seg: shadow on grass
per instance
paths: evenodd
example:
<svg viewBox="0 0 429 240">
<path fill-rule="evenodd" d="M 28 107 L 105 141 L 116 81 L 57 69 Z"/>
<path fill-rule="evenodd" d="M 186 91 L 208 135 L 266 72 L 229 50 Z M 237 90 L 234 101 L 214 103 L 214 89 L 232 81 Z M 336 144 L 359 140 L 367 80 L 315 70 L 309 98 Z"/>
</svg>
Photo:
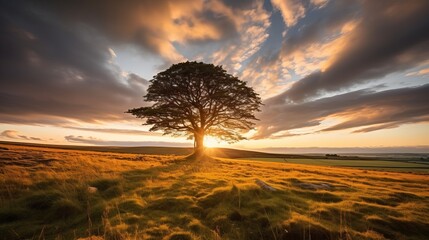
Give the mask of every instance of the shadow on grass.
<svg viewBox="0 0 429 240">
<path fill-rule="evenodd" d="M 360 197 L 365 202 L 354 204 L 350 209 L 342 210 L 331 205 L 344 201 L 335 188 L 331 191 L 321 190 L 306 190 L 287 187 L 289 183 L 298 180 L 288 179 L 277 180 L 278 184 L 284 187 L 275 192 L 265 191 L 252 184 L 237 186 L 222 177 L 216 178 L 195 177 L 219 162 L 214 159 L 206 159 L 202 161 L 176 159 L 155 167 L 123 171 L 117 179 L 104 178 L 80 183 L 74 180 L 66 182 L 74 187 L 66 192 L 61 184 L 51 181 L 34 182 L 26 193 L 11 204 L 0 209 L 0 236 L 4 239 L 32 239 L 42 236 L 49 238 L 59 235 L 66 239 L 96 235 L 109 239 L 126 239 L 140 235 L 147 239 L 195 239 L 197 235 L 201 239 L 336 239 L 344 237 L 342 230 L 331 226 L 345 220 L 353 222 L 352 229 L 363 233 L 369 228 L 393 239 L 403 236 L 414 236 L 421 239 L 428 235 L 428 223 L 408 222 L 402 219 L 403 215 L 392 209 L 399 204 L 423 200 L 419 196 L 404 192 L 393 192 L 385 198 L 369 197 Z M 312 213 L 312 204 L 324 206 L 322 210 Z M 88 186 L 97 187 L 97 192 L 88 193 Z M 363 217 L 375 214 L 381 217 L 367 220 Z M 234 167 L 233 162 L 222 163 L 227 168 Z M 296 218 L 296 215 L 309 216 L 309 219 Z M 236 172 L 231 171 L 230 177 L 234 178 Z"/>
</svg>

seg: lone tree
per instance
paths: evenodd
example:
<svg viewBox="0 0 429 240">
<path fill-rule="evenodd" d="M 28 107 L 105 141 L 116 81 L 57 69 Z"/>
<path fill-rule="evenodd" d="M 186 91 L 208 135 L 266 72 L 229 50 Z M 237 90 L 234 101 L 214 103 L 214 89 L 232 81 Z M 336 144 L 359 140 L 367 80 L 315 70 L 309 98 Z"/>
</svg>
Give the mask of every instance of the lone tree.
<svg viewBox="0 0 429 240">
<path fill-rule="evenodd" d="M 174 64 L 168 69 L 157 74 L 150 82 L 148 92 L 144 97 L 145 101 L 153 102 L 153 106 L 130 109 L 126 112 L 146 120 L 143 125 L 153 125 L 149 131 L 161 130 L 166 134 L 178 136 L 185 135 L 194 140 L 194 155 L 199 156 L 204 153 L 204 135 L 210 135 L 228 142 L 233 142 L 245 139 L 241 134 L 253 128 L 255 117 L 253 112 L 260 111 L 261 99 L 255 91 L 244 82 L 228 73 L 220 66 L 198 62 L 185 62 Z"/>
</svg>

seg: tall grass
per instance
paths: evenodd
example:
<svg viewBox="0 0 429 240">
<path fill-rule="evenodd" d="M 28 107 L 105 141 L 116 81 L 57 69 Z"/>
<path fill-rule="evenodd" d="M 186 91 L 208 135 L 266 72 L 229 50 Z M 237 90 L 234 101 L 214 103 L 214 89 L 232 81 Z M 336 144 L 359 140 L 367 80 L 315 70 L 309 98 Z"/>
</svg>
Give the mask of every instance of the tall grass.
<svg viewBox="0 0 429 240">
<path fill-rule="evenodd" d="M 421 174 L 397 173 L 280 163 L 273 163 L 223 159 L 207 159 L 203 161 L 191 161 L 172 156 L 87 152 L 18 146 L 7 146 L 9 150 L 0 152 L 0 239 L 206 239 L 425 239 L 429 234 L 429 176 Z M 329 184 L 330 188 L 322 190 L 313 190 L 300 187 L 302 183 Z M 274 192 L 264 190 L 255 184 L 255 179 L 261 179 L 278 190 Z"/>
</svg>

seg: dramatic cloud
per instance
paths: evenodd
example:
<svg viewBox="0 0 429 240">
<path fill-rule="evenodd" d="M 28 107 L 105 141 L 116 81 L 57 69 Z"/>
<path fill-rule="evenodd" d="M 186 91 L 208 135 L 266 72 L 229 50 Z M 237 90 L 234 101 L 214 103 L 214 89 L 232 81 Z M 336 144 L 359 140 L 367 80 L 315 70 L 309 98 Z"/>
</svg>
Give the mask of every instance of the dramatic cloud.
<svg viewBox="0 0 429 240">
<path fill-rule="evenodd" d="M 148 0 L 135 0 L 127 1 L 105 0 L 85 1 L 78 4 L 74 1 L 43 1 L 44 5 L 72 22 L 80 22 L 95 27 L 110 38 L 118 42 L 122 43 L 126 42 L 140 46 L 152 52 L 160 55 L 172 62 L 185 59 L 175 48 L 174 43 L 182 43 L 220 40 L 236 33 L 239 22 L 236 21 L 236 16 L 220 1 L 182 0 L 160 0 L 156 1 Z"/>
<path fill-rule="evenodd" d="M 413 0 L 409 1 L 363 1 L 363 10 L 361 19 L 347 37 L 345 46 L 339 53 L 332 58 L 325 69 L 307 76 L 294 84 L 282 97 L 298 101 L 329 91 L 335 91 L 377 78 L 381 78 L 392 72 L 402 71 L 417 65 L 423 61 L 428 59 L 429 53 L 429 19 L 426 15 L 429 11 L 429 2 L 422 0 Z"/>
<path fill-rule="evenodd" d="M 272 5 L 281 12 L 283 19 L 285 23 L 288 27 L 292 27 L 297 24 L 299 20 L 305 17 L 306 12 L 315 8 L 318 9 L 323 8 L 328 2 L 328 0 L 314 0 L 308 1 L 304 0 L 271 0 Z"/>
<path fill-rule="evenodd" d="M 309 46 L 326 41 L 330 41 L 337 35 L 341 35 L 344 27 L 346 27 L 358 19 L 361 12 L 361 6 L 355 2 L 351 1 L 334 1 L 319 11 L 319 14 L 306 22 L 306 24 L 300 27 L 298 31 L 291 31 L 286 34 L 284 40 L 281 52 L 281 56 L 287 56 L 292 54 L 297 50 L 302 50 Z"/>
<path fill-rule="evenodd" d="M 122 72 L 111 60 L 115 53 L 110 49 L 107 41 L 95 34 L 92 30 L 84 28 L 76 28 L 64 25 L 53 16 L 37 8 L 32 8 L 28 5 L 20 5 L 14 2 L 2 2 L 0 21 L 0 30 L 2 37 L 0 41 L 1 51 L 0 61 L 2 66 L 0 70 L 0 121 L 4 123 L 36 123 L 54 124 L 73 120 L 92 122 L 110 120 L 121 120 L 127 117 L 124 111 L 131 107 L 142 105 L 141 99 L 148 82 L 135 74 Z"/>
<path fill-rule="evenodd" d="M 226 12 L 233 19 L 237 22 L 238 30 L 239 32 L 236 37 L 230 39 L 223 44 L 228 47 L 223 47 L 213 53 L 211 58 L 215 64 L 224 65 L 230 72 L 237 73 L 241 68 L 243 63 L 261 49 L 261 45 L 267 40 L 268 36 L 267 30 L 270 26 L 269 15 L 263 8 L 262 2 L 258 1 L 255 2 L 249 1 L 250 4 L 244 8 L 236 8 L 228 9 L 227 6 L 216 4 L 213 8 L 219 8 L 219 11 Z"/>
<path fill-rule="evenodd" d="M 73 1 L 54 1 L 34 2 L 19 1 L 15 2 L 2 2 L 1 15 L 1 44 L 2 54 L 0 58 L 2 65 L 0 72 L 0 121 L 4 123 L 61 124 L 69 124 L 69 120 L 93 122 L 129 119 L 123 112 L 128 108 L 142 105 L 141 101 L 148 82 L 134 73 L 125 73 L 113 62 L 116 55 L 112 48 L 112 44 L 134 44 L 159 54 L 172 61 L 184 60 L 173 47 L 173 42 L 201 44 L 230 36 L 225 42 L 230 48 L 222 48 L 214 54 L 217 62 L 238 69 L 242 63 L 256 52 L 267 37 L 266 30 L 269 26 L 268 15 L 263 8 L 261 2 L 245 1 L 241 2 L 199 1 L 131 1 L 124 4 L 118 1 L 93 1 L 78 5 Z"/>
<path fill-rule="evenodd" d="M 17 131 L 13 130 L 6 130 L 1 133 L 0 134 L 1 137 L 4 138 L 16 140 L 30 140 L 39 141 L 43 140 L 41 138 L 33 137 L 26 136 L 21 134 Z"/>
<path fill-rule="evenodd" d="M 300 76 L 305 76 L 324 67 L 332 56 L 339 52 L 345 43 L 345 37 L 349 34 L 356 24 L 357 18 L 360 13 L 360 5 L 355 2 L 349 1 L 333 1 L 321 9 L 317 9 L 318 13 L 309 20 L 305 19 L 303 23 L 286 30 L 283 34 L 282 44 L 278 51 L 261 54 L 251 60 L 245 69 L 241 72 L 241 77 L 247 80 L 250 84 L 256 88 L 263 98 L 268 98 L 280 93 L 291 86 L 291 80 L 293 75 Z"/>
<path fill-rule="evenodd" d="M 86 144 L 104 146 L 144 146 L 173 147 L 192 147 L 192 144 L 188 143 L 169 142 L 157 141 L 140 141 L 142 142 L 134 141 L 108 141 L 92 137 L 88 137 L 78 136 L 69 135 L 64 137 L 68 142 L 82 144 Z"/>
<path fill-rule="evenodd" d="M 414 67 L 429 59 L 429 35 L 426 30 L 429 26 L 429 21 L 425 14 L 429 11 L 429 3 L 423 0 L 401 1 L 333 1 L 324 4 L 322 8 L 310 11 L 311 17 L 305 17 L 294 25 L 285 30 L 281 50 L 265 54 L 253 59 L 243 71 L 245 77 L 263 93 L 262 97 L 270 97 L 289 88 L 283 97 L 295 101 L 302 101 L 308 98 L 320 97 L 326 93 L 345 90 L 366 83 L 374 79 L 379 80 L 391 73 L 403 71 Z M 297 1 L 296 3 L 308 9 L 308 3 Z M 295 81 L 294 76 L 300 77 Z"/>
<path fill-rule="evenodd" d="M 286 25 L 291 26 L 295 25 L 297 23 L 298 19 L 303 18 L 305 15 L 305 8 L 302 1 L 296 0 L 271 0 L 272 4 L 281 11 L 283 17 L 286 24 Z"/>
<path fill-rule="evenodd" d="M 191 59 L 219 64 L 254 88 L 265 101 L 255 138 L 277 138 L 346 129 L 359 134 L 408 124 L 428 121 L 427 98 L 423 91 L 428 91 L 429 57 L 429 2 L 425 0 L 347 0 L 189 0 L 69 1 L 33 1 L 17 0 L 0 2 L 0 118 L 0 123 L 17 124 L 40 124 L 101 133 L 144 135 L 160 135 L 141 130 L 117 129 L 120 124 L 108 127 L 104 124 L 133 121 L 136 125 L 141 122 L 124 112 L 128 109 L 145 105 L 142 98 L 149 84 L 142 76 L 152 76 L 171 63 Z M 91 144 L 122 144 L 97 139 L 68 136 L 69 141 Z M 13 136 L 17 139 L 26 139 L 24 135 L 7 131 L 2 137 Z M 140 61 L 132 60 L 131 49 Z M 381 84 L 385 87 L 376 89 Z"/>
<path fill-rule="evenodd" d="M 366 127 L 355 132 L 366 132 L 395 127 L 406 123 L 429 122 L 429 94 L 429 83 L 423 86 L 411 88 L 405 88 L 376 92 L 369 90 L 362 90 L 302 103 L 286 102 L 282 103 L 278 101 L 277 97 L 266 100 L 260 119 L 262 119 L 258 125 L 258 131 L 254 138 L 257 139 L 272 137 L 272 138 L 306 134 L 322 131 L 330 131 L 361 127 Z M 338 119 L 340 123 L 325 127 L 321 125 L 323 121 L 330 118 Z M 319 129 L 313 129 L 306 133 L 295 134 L 292 130 L 298 129 L 307 127 L 319 127 Z"/>
</svg>

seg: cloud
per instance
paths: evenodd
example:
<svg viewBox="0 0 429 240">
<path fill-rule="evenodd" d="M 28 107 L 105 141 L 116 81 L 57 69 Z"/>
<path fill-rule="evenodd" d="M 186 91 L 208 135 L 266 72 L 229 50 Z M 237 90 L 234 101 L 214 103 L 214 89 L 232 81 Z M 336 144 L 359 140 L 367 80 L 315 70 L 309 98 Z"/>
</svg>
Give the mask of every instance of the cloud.
<svg viewBox="0 0 429 240">
<path fill-rule="evenodd" d="M 180 0 L 133 0 L 124 2 L 113 0 L 105 0 L 85 1 L 78 4 L 74 1 L 43 1 L 43 7 L 57 13 L 58 15 L 72 23 L 82 23 L 90 25 L 100 31 L 109 38 L 117 42 L 133 44 L 160 55 L 170 62 L 185 60 L 182 54 L 178 52 L 174 44 L 179 43 L 215 41 L 227 38 L 237 32 L 237 24 L 233 15 L 229 15 L 227 11 L 229 8 L 221 9 L 212 6 L 222 4 L 222 1 Z"/>
<path fill-rule="evenodd" d="M 18 131 L 12 130 L 6 130 L 1 133 L 0 134 L 1 137 L 10 139 L 21 140 L 30 140 L 39 141 L 43 140 L 41 138 L 25 136 L 26 135 L 21 135 Z"/>
<path fill-rule="evenodd" d="M 320 7 L 324 7 L 328 2 L 330 0 L 311 0 L 311 3 L 316 6 L 320 8 Z"/>
<path fill-rule="evenodd" d="M 264 65 L 264 57 L 258 56 L 251 61 L 247 66 L 239 75 L 240 79 L 245 79 L 255 90 L 264 99 L 275 96 L 285 90 L 288 85 L 280 84 L 291 77 L 288 73 L 283 71 L 281 65 L 276 64 L 270 65 Z"/>
<path fill-rule="evenodd" d="M 159 136 L 163 135 L 162 133 L 146 131 L 141 130 L 129 129 L 122 129 L 102 128 L 94 128 L 78 127 L 68 126 L 64 126 L 64 128 L 66 128 L 84 131 L 99 132 L 117 134 L 137 135 L 142 135 Z"/>
<path fill-rule="evenodd" d="M 344 45 L 345 37 L 352 31 L 359 20 L 359 16 L 361 11 L 361 6 L 354 2 L 334 1 L 322 9 L 317 10 L 318 14 L 307 21 L 299 27 L 299 31 L 291 31 L 286 34 L 277 60 L 279 65 L 280 64 L 289 71 L 301 76 L 309 74 L 308 70 L 301 69 L 320 70 L 322 66 L 321 62 L 326 60 L 335 55 Z"/>
<path fill-rule="evenodd" d="M 233 69 L 239 66 L 258 51 L 267 36 L 266 29 L 269 25 L 269 14 L 264 10 L 261 2 L 255 1 L 166 1 L 132 1 L 125 3 L 117 1 L 93 1 L 77 4 L 73 1 L 55 1 L 31 2 L 24 1 L 2 2 L 0 29 L 2 36 L 0 61 L 2 65 L 0 72 L 0 122 L 4 123 L 62 125 L 69 125 L 75 121 L 81 121 L 95 123 L 113 121 L 132 120 L 131 116 L 123 113 L 127 109 L 142 105 L 142 98 L 148 85 L 148 81 L 133 73 L 126 73 L 113 61 L 116 56 L 113 46 L 127 44 L 138 46 L 161 55 L 169 61 L 183 59 L 173 45 L 178 44 L 192 44 L 204 46 L 212 41 L 217 41 L 232 46 L 219 63 L 225 64 Z"/>
<path fill-rule="evenodd" d="M 403 124 L 427 121 L 427 109 L 419 103 L 417 97 L 427 101 L 419 90 L 426 87 L 404 88 L 381 92 L 367 89 L 329 97 L 341 91 L 360 88 L 373 79 L 381 79 L 388 74 L 414 69 L 408 76 L 424 76 L 429 71 L 421 63 L 429 60 L 429 20 L 426 15 L 429 10 L 429 2 L 423 0 L 395 1 L 382 0 L 378 1 L 363 0 L 349 1 L 329 0 L 272 0 L 273 14 L 269 12 L 269 2 L 253 1 L 177 0 L 85 1 L 78 4 L 74 1 L 16 1 L 0 2 L 0 64 L 0 123 L 27 124 L 41 124 L 63 126 L 85 126 L 81 122 L 100 124 L 112 121 L 137 121 L 124 111 L 145 104 L 141 101 L 149 82 L 133 72 L 124 72 L 116 63 L 115 46 L 139 47 L 162 57 L 166 67 L 170 62 L 194 58 L 221 64 L 230 72 L 248 82 L 266 100 L 256 137 L 281 137 L 352 128 L 357 133 L 397 127 Z M 143 131 L 107 128 L 81 128 L 78 130 L 123 134 L 149 134 Z M 335 119 L 334 124 L 326 125 L 328 119 Z M 404 101 L 399 103 L 393 92 Z M 382 101 L 381 95 L 385 97 L 391 102 Z M 308 131 L 295 131 L 305 127 Z M 383 111 L 378 110 L 376 103 Z"/>
<path fill-rule="evenodd" d="M 306 9 L 305 8 L 302 1 L 298 0 L 271 0 L 272 5 L 278 9 L 279 9 L 283 17 L 284 21 L 287 26 L 292 26 L 296 24 L 299 19 L 304 17 Z"/>
<path fill-rule="evenodd" d="M 209 58 L 216 64 L 223 65 L 229 72 L 236 73 L 242 68 L 244 62 L 250 58 L 259 51 L 262 45 L 268 37 L 267 29 L 270 27 L 269 15 L 263 7 L 263 3 L 259 1 L 249 1 L 249 6 L 235 9 L 230 9 L 225 5 L 221 4 L 221 2 L 215 2 L 218 3 L 211 8 L 214 9 L 219 8 L 218 12 L 226 12 L 236 22 L 238 33 L 235 37 L 228 39 L 223 42 L 224 47 L 222 47 L 213 53 Z"/>
<path fill-rule="evenodd" d="M 429 73 L 429 68 L 424 68 L 426 69 L 422 69 L 418 71 L 414 72 L 407 73 L 406 76 L 417 76 L 428 75 Z"/>
<path fill-rule="evenodd" d="M 382 78 L 388 74 L 394 72 L 402 71 L 417 65 L 428 58 L 429 52 L 429 20 L 426 15 L 429 10 L 429 2 L 421 0 L 412 0 L 407 2 L 399 1 L 363 1 L 363 10 L 360 20 L 345 40 L 346 44 L 327 64 L 326 68 L 305 77 L 295 83 L 283 96 L 294 101 L 299 101 L 328 92 L 340 90 L 357 84 L 366 82 L 371 79 Z"/>
<path fill-rule="evenodd" d="M 326 6 L 329 0 L 313 0 L 309 1 L 297 0 L 271 0 L 272 5 L 281 12 L 283 19 L 285 23 L 288 27 L 292 27 L 297 24 L 299 20 L 305 18 L 306 12 L 314 8 L 318 9 L 322 8 Z"/>
<path fill-rule="evenodd" d="M 423 86 L 408 88 L 402 88 L 376 92 L 370 89 L 366 89 L 300 103 L 280 101 L 276 97 L 266 100 L 260 117 L 261 121 L 257 125 L 258 133 L 253 137 L 256 139 L 293 135 L 295 130 L 300 129 L 311 128 L 306 132 L 301 132 L 298 134 L 309 134 L 322 131 L 331 131 L 362 127 L 360 130 L 355 130 L 355 132 L 368 132 L 388 128 L 398 127 L 402 124 L 424 122 L 429 122 L 429 97 L 427 93 L 429 92 L 429 83 Z M 340 123 L 335 122 L 329 126 L 322 124 L 324 120 L 335 119 Z"/>
<path fill-rule="evenodd" d="M 69 142 L 74 143 L 85 144 L 103 146 L 147 146 L 170 147 L 192 147 L 192 144 L 188 143 L 173 142 L 155 141 L 140 141 L 142 142 L 136 141 L 109 141 L 96 138 L 92 137 L 77 136 L 71 135 L 70 135 L 63 137 Z"/>
<path fill-rule="evenodd" d="M 39 8 L 32 8 L 31 4 L 21 5 L 15 2 L 2 2 L 0 21 L 0 32 L 2 36 L 0 41 L 1 51 L 0 62 L 2 66 L 0 70 L 0 122 L 7 123 L 52 124 L 62 124 L 72 121 L 96 122 L 103 121 L 120 121 L 132 118 L 123 113 L 128 109 L 142 104 L 142 98 L 148 85 L 148 81 L 132 73 L 124 75 L 121 69 L 110 60 L 114 57 L 109 42 L 92 30 L 82 26 L 78 27 L 64 25 L 55 15 L 45 12 Z"/>
<path fill-rule="evenodd" d="M 17 136 L 18 132 L 14 130 L 7 130 L 3 131 L 0 135 L 3 137 L 10 138 L 17 138 Z"/>
<path fill-rule="evenodd" d="M 251 61 L 244 71 L 254 86 L 261 89 L 263 96 L 272 96 L 279 93 L 279 85 L 284 93 L 282 97 L 294 101 L 304 101 L 309 98 L 320 97 L 327 93 L 347 90 L 375 79 L 381 79 L 389 74 L 406 70 L 415 67 L 428 60 L 429 50 L 429 35 L 426 30 L 429 26 L 429 21 L 425 14 L 429 11 L 429 2 L 421 0 L 414 0 L 405 2 L 397 1 L 337 1 L 333 0 L 325 4 L 323 8 L 310 9 L 307 2 L 299 3 L 313 14 L 304 18 L 293 26 L 286 29 L 281 49 L 270 54 L 261 55 Z M 419 73 L 409 73 L 415 75 Z"/>
<path fill-rule="evenodd" d="M 359 17 L 360 7 L 356 2 L 332 1 L 322 8 L 313 10 L 318 13 L 308 19 L 306 18 L 300 23 L 284 32 L 280 49 L 272 52 L 265 52 L 250 60 L 246 67 L 241 74 L 241 78 L 245 79 L 260 93 L 263 98 L 271 97 L 282 92 L 290 87 L 293 76 L 301 77 L 324 68 L 331 58 L 337 54 L 345 44 L 345 38 L 356 24 L 358 15 Z M 271 35 L 276 35 L 271 31 Z"/>
</svg>

